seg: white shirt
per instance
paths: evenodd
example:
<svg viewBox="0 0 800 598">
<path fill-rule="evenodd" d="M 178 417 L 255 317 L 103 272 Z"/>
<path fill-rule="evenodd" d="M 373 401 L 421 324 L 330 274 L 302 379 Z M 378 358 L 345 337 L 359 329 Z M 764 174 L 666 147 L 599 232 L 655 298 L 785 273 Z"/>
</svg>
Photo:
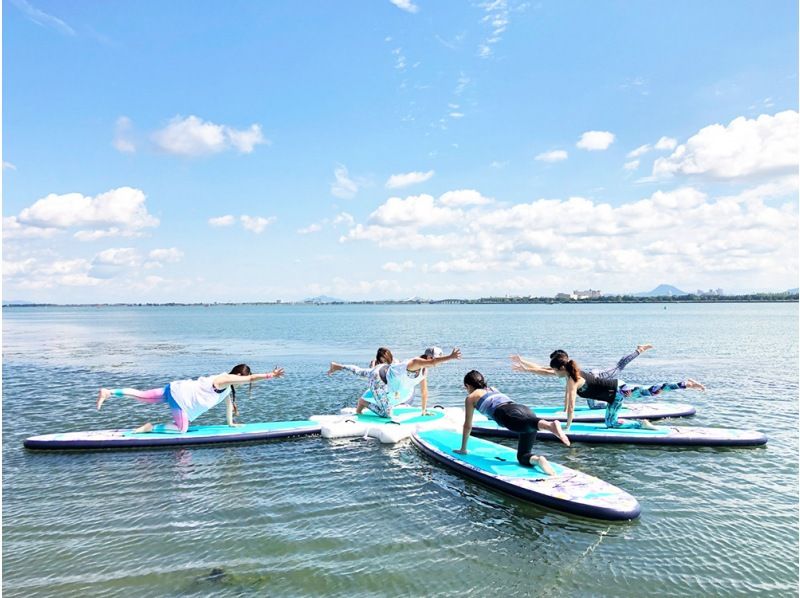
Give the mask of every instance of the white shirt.
<svg viewBox="0 0 800 598">
<path fill-rule="evenodd" d="M 187 415 L 191 422 L 226 398 L 230 394 L 231 386 L 227 386 L 221 391 L 217 391 L 212 384 L 217 375 L 196 378 L 196 380 L 183 380 L 170 383 L 170 392 L 175 401 Z"/>
</svg>

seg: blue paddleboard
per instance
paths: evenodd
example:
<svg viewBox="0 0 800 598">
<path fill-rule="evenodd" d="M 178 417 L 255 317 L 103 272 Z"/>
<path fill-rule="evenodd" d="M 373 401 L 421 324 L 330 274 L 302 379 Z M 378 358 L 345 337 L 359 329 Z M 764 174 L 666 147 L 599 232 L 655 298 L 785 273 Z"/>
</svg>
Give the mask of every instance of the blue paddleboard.
<svg viewBox="0 0 800 598">
<path fill-rule="evenodd" d="M 244 442 L 268 439 L 320 434 L 320 425 L 314 421 L 303 420 L 299 421 L 269 422 L 244 424 L 238 427 L 231 427 L 226 425 L 190 426 L 185 434 L 169 430 L 158 424 L 151 433 L 134 433 L 132 429 L 118 429 L 60 433 L 35 436 L 27 438 L 24 442 L 25 448 L 40 450 L 77 450 L 139 448 Z"/>
<path fill-rule="evenodd" d="M 468 444 L 468 455 L 455 454 L 453 450 L 461 445 L 461 432 L 440 429 L 420 431 L 412 435 L 411 440 L 425 455 L 463 475 L 501 491 L 527 501 L 568 513 L 604 520 L 629 520 L 638 517 L 641 509 L 637 500 L 625 491 L 595 477 L 552 463 L 556 476 L 549 476 L 538 468 L 524 467 L 518 464 L 515 450 L 486 440 L 470 437 Z"/>
<path fill-rule="evenodd" d="M 647 403 L 638 403 L 624 403 L 618 413 L 619 419 L 660 419 L 691 416 L 695 414 L 696 410 L 692 405 L 676 403 L 659 402 Z M 573 422 L 602 422 L 605 418 L 605 407 L 594 409 L 584 405 L 576 405 L 574 411 Z M 529 406 L 541 419 L 567 421 L 567 415 L 563 408 L 550 406 Z"/>
<path fill-rule="evenodd" d="M 622 443 L 656 445 L 721 447 L 726 446 L 756 446 L 766 444 L 767 436 L 759 431 L 753 430 L 728 429 L 724 428 L 656 426 L 657 430 L 608 428 L 599 423 L 574 423 L 566 434 L 572 442 L 607 444 L 618 444 Z M 518 437 L 517 433 L 504 428 L 492 420 L 473 421 L 472 434 L 477 436 L 496 437 Z M 536 439 L 549 440 L 559 440 L 556 436 L 549 432 L 538 431 Z"/>
</svg>

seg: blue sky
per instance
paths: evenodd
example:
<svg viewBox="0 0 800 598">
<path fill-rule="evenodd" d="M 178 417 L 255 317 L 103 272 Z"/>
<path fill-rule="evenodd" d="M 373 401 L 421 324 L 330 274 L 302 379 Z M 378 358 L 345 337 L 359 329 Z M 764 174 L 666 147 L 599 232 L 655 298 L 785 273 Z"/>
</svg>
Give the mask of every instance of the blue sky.
<svg viewBox="0 0 800 598">
<path fill-rule="evenodd" d="M 3 298 L 50 302 L 239 301 L 297 300 L 320 294 L 350 299 L 477 297 L 491 295 L 547 295 L 589 287 L 608 292 L 638 292 L 666 282 L 687 290 L 723 287 L 727 292 L 781 291 L 798 285 L 798 19 L 796 2 L 494 2 L 383 0 L 340 2 L 127 2 L 3 0 Z"/>
</svg>

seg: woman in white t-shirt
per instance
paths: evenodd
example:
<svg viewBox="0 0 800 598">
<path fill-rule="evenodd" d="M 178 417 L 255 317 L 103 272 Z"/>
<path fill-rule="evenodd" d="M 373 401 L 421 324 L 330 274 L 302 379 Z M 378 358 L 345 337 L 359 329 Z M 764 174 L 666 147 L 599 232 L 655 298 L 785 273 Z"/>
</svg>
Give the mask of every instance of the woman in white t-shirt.
<svg viewBox="0 0 800 598">
<path fill-rule="evenodd" d="M 239 426 L 233 420 L 233 416 L 238 414 L 235 398 L 235 386 L 266 379 L 281 377 L 285 370 L 277 367 L 271 372 L 260 374 L 252 374 L 249 365 L 239 364 L 228 373 L 200 377 L 196 379 L 173 381 L 164 387 L 143 391 L 131 388 L 112 389 L 100 388 L 96 406 L 99 411 L 105 401 L 111 397 L 131 397 L 145 403 L 155 404 L 164 403 L 168 405 L 172 413 L 174 425 L 166 424 L 166 428 L 185 433 L 190 423 L 224 399 L 226 403 L 227 422 L 229 426 Z M 133 431 L 140 433 L 153 431 L 153 425 L 149 421 Z"/>
</svg>

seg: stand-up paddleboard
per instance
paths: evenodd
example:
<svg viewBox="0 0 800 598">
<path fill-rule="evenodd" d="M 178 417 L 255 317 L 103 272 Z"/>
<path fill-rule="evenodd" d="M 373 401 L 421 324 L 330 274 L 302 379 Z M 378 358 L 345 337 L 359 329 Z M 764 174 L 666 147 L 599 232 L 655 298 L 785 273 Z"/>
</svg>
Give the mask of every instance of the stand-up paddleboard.
<svg viewBox="0 0 800 598">
<path fill-rule="evenodd" d="M 397 407 L 393 409 L 391 418 L 383 418 L 367 410 L 357 416 L 353 409 L 343 409 L 338 415 L 314 415 L 309 418 L 320 424 L 322 437 L 331 439 L 362 436 L 375 438 L 384 443 L 395 443 L 408 437 L 417 430 L 445 427 L 450 428 L 463 424 L 463 408 L 443 408 L 438 406 L 428 410 L 428 415 L 422 415 L 421 409 L 413 407 Z"/>
<path fill-rule="evenodd" d="M 151 433 L 136 433 L 131 429 L 117 429 L 49 434 L 30 437 L 24 441 L 24 446 L 29 449 L 46 450 L 73 450 L 146 448 L 174 446 L 246 442 L 269 439 L 320 434 L 320 424 L 307 420 L 293 421 L 253 423 L 232 427 L 226 425 L 190 426 L 186 433 L 165 429 L 163 425 L 157 425 Z"/>
<path fill-rule="evenodd" d="M 659 402 L 649 403 L 639 403 L 631 402 L 630 404 L 624 403 L 618 413 L 619 419 L 662 419 L 676 417 L 685 417 L 695 415 L 696 411 L 692 405 L 676 403 Z M 573 417 L 573 422 L 602 422 L 605 418 L 605 407 L 594 409 L 584 405 L 576 405 Z M 567 421 L 567 414 L 562 408 L 550 406 L 529 406 L 540 419 Z"/>
<path fill-rule="evenodd" d="M 565 433 L 572 442 L 612 444 L 628 443 L 632 444 L 718 447 L 729 446 L 755 446 L 767 444 L 767 436 L 759 431 L 721 428 L 656 426 L 656 430 L 608 428 L 602 423 L 575 423 Z M 492 420 L 473 421 L 472 434 L 477 436 L 498 437 L 518 437 L 517 433 L 504 428 Z M 559 440 L 551 432 L 537 431 L 537 439 L 548 440 Z"/>
<path fill-rule="evenodd" d="M 424 454 L 461 474 L 499 490 L 530 502 L 569 513 L 605 520 L 628 520 L 638 517 L 641 509 L 637 500 L 625 491 L 597 478 L 550 462 L 557 476 L 548 476 L 537 467 L 529 468 L 518 464 L 515 450 L 486 440 L 475 438 L 469 438 L 467 455 L 456 454 L 453 450 L 461 445 L 461 433 L 453 430 L 425 430 L 412 435 L 412 441 Z"/>
</svg>

